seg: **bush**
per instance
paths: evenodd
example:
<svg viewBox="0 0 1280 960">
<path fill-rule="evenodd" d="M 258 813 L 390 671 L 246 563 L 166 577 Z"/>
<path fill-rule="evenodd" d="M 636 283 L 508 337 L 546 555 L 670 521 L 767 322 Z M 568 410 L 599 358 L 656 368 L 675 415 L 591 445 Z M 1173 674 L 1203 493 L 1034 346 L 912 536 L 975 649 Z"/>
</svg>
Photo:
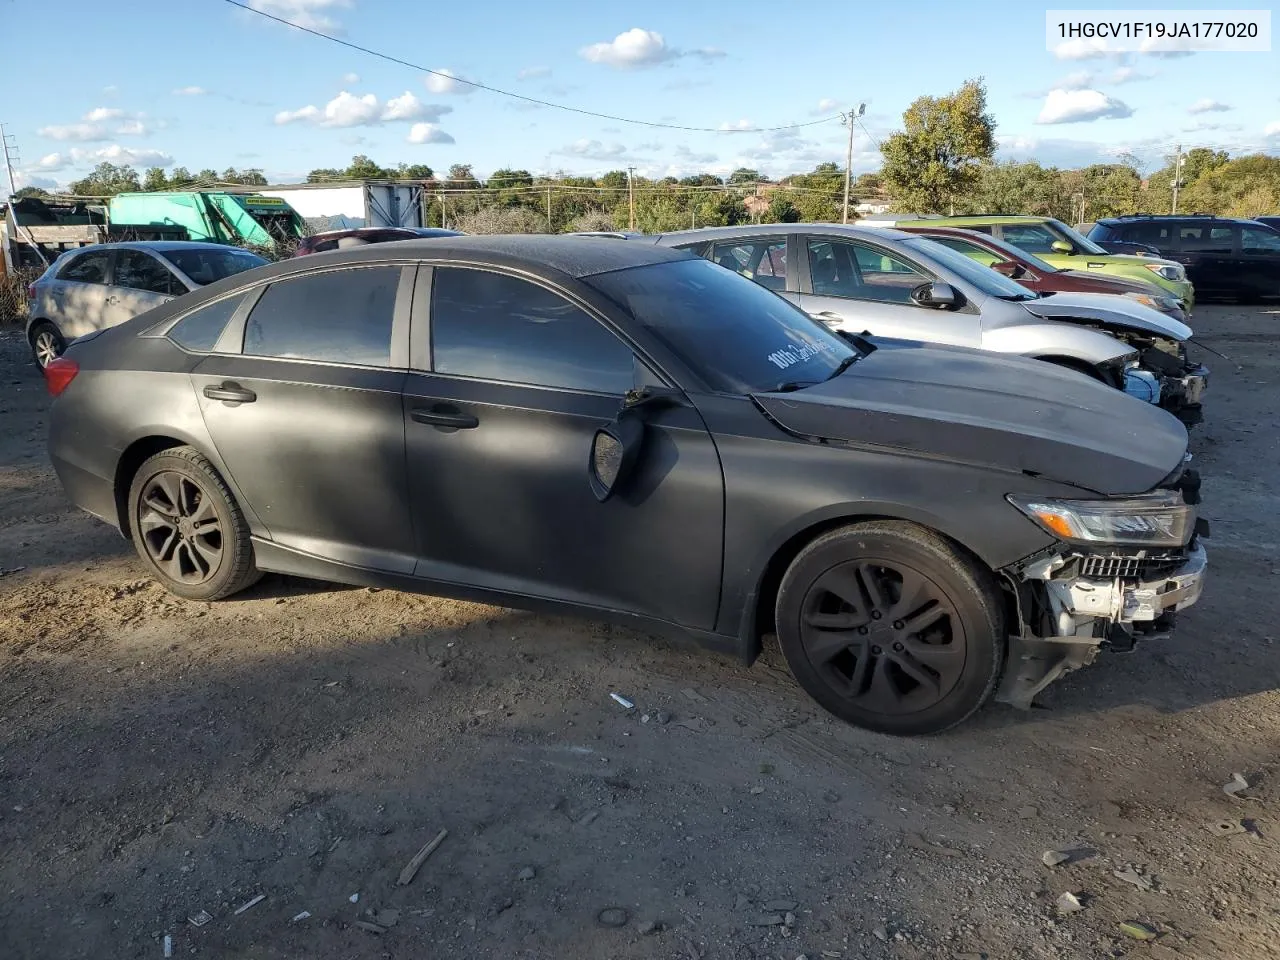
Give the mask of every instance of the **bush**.
<svg viewBox="0 0 1280 960">
<path fill-rule="evenodd" d="M 472 212 L 456 216 L 454 225 L 457 230 L 467 234 L 543 234 L 548 232 L 545 216 L 528 208 L 518 207 L 484 207 Z"/>
<path fill-rule="evenodd" d="M 616 230 L 614 217 L 606 211 L 593 210 L 584 213 L 573 219 L 568 225 L 569 232 L 611 232 Z"/>
<path fill-rule="evenodd" d="M 24 324 L 27 318 L 27 310 L 28 304 L 26 292 L 28 285 L 40 276 L 41 271 L 37 269 L 22 269 L 14 273 L 7 273 L 0 277 L 0 326 L 11 324 Z"/>
</svg>

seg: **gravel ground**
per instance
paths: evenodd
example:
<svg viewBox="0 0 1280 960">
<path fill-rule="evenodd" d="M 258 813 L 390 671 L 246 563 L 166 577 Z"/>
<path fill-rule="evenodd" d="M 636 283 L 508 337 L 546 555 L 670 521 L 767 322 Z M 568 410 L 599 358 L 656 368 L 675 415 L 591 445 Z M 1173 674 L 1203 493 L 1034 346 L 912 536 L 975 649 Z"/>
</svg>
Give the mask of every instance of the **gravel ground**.
<svg viewBox="0 0 1280 960">
<path fill-rule="evenodd" d="M 1210 586 L 1171 640 L 1110 656 L 1054 686 L 1030 714 L 995 705 L 947 736 L 903 741 L 850 729 L 820 713 L 793 684 L 775 650 L 749 670 L 713 655 L 608 627 L 444 600 L 269 577 L 245 595 L 213 605 L 176 600 L 148 579 L 119 535 L 67 504 L 43 453 L 47 398 L 17 332 L 0 333 L 0 569 L 0 622 L 0 940 L 5 958 L 162 957 L 168 935 L 174 956 L 266 958 L 462 957 L 762 958 L 1265 958 L 1280 952 L 1280 702 L 1276 647 L 1280 374 L 1276 309 L 1203 306 L 1195 321 L 1214 372 L 1206 422 L 1193 437 L 1212 525 Z M 415 852 L 444 828 L 448 835 L 407 886 L 396 879 Z M 1138 943 L 1119 929 L 1127 920 L 1145 923 L 1159 938 Z M 1235 771 L 1252 785 L 1241 799 L 1221 790 Z M 1060 916 L 1054 902 L 1074 891 L 1084 909 Z M 1074 849 L 1069 862 L 1047 868 L 1042 853 Z M 1224 819 L 1244 826 L 1241 833 L 1214 833 Z M 608 697 L 615 690 L 636 703 L 628 711 Z"/>
</svg>

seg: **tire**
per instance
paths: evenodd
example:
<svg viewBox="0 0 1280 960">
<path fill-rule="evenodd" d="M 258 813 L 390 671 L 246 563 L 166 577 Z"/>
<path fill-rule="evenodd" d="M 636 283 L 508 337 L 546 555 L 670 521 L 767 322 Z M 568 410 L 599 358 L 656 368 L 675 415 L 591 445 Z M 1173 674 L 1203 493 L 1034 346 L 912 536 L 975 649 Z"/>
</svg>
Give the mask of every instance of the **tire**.
<svg viewBox="0 0 1280 960">
<path fill-rule="evenodd" d="M 57 327 L 50 321 L 40 321 L 32 326 L 29 335 L 29 342 L 34 362 L 42 371 L 49 361 L 62 354 L 66 348 L 66 342 Z"/>
<path fill-rule="evenodd" d="M 191 447 L 183 446 L 162 451 L 143 462 L 131 481 L 128 498 L 130 534 L 139 556 L 168 591 L 186 599 L 211 601 L 232 595 L 255 583 L 261 576 L 255 567 L 248 523 L 225 483 L 209 461 Z"/>
<path fill-rule="evenodd" d="M 1003 600 L 992 574 L 935 533 L 914 524 L 894 521 L 873 521 L 850 525 L 821 535 L 801 551 L 784 574 L 776 601 L 777 633 L 781 649 L 796 680 L 822 707 L 850 724 L 889 734 L 914 735 L 938 733 L 966 720 L 992 696 L 1002 673 L 1006 649 Z"/>
</svg>

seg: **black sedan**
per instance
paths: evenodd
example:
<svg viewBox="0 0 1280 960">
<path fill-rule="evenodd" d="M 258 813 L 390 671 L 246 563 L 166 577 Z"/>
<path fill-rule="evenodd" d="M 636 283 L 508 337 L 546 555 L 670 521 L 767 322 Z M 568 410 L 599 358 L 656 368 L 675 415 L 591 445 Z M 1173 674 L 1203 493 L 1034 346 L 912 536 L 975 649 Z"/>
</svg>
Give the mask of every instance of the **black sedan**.
<svg viewBox="0 0 1280 960">
<path fill-rule="evenodd" d="M 149 572 L 178 596 L 206 600 L 230 596 L 269 571 L 612 619 L 647 631 L 693 637 L 750 662 L 774 634 L 800 684 L 826 708 L 849 722 L 892 733 L 936 732 L 968 717 L 994 694 L 1023 706 L 1059 674 L 1089 662 L 1099 649 L 1170 629 L 1173 613 L 1198 599 L 1204 568 L 1183 427 L 1168 414 L 1065 369 L 971 351 L 836 335 L 763 287 L 685 252 L 572 237 L 460 237 L 365 247 L 282 262 L 232 278 L 72 344 L 45 372 L 54 396 L 49 452 L 71 499 L 130 536 Z"/>
</svg>

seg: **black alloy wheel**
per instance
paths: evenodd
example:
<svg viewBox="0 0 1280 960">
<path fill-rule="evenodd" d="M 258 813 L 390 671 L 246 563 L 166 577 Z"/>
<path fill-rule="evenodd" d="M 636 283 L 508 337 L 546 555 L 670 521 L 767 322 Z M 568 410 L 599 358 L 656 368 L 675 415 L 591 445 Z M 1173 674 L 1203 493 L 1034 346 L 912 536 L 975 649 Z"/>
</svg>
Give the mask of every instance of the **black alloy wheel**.
<svg viewBox="0 0 1280 960">
<path fill-rule="evenodd" d="M 254 565 L 252 543 L 247 522 L 233 495 L 213 465 L 195 449 L 186 446 L 168 449 L 147 459 L 137 470 L 130 485 L 128 523 L 137 552 L 169 592 L 189 599 L 212 600 L 228 596 L 253 584 L 260 576 Z"/>
<path fill-rule="evenodd" d="M 784 575 L 776 603 L 777 636 L 789 666 L 802 687 L 827 710 L 852 724 L 887 733 L 908 734 L 936 733 L 963 721 L 991 698 L 1002 672 L 1006 646 L 1002 597 L 991 572 L 962 550 L 930 530 L 905 522 L 876 521 L 853 524 L 821 535 L 800 552 Z"/>
</svg>

